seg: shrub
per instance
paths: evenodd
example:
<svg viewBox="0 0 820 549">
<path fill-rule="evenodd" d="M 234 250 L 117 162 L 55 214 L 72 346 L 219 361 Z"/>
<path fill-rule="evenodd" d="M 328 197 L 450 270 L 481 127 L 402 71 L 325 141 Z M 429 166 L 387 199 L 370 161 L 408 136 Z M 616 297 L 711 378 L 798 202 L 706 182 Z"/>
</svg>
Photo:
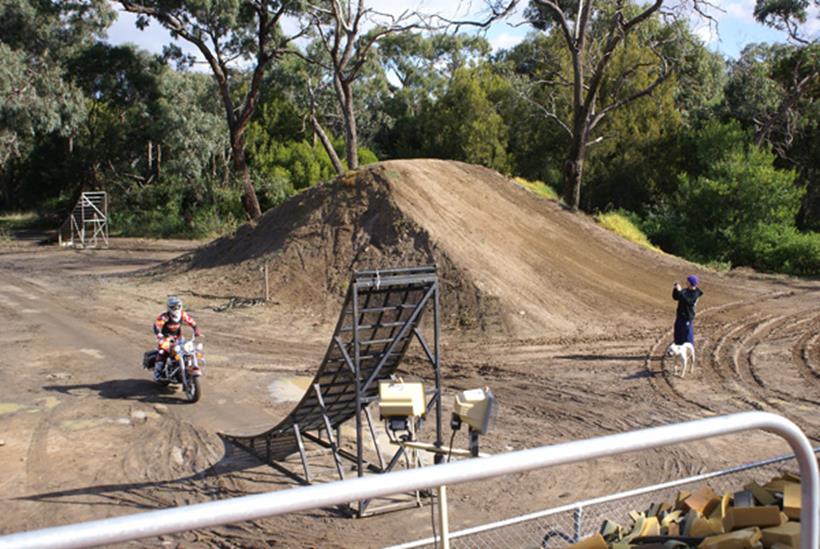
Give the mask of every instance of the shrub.
<svg viewBox="0 0 820 549">
<path fill-rule="evenodd" d="M 808 276 L 820 276 L 820 232 L 802 233 L 792 226 L 759 224 L 756 228 L 743 236 L 735 253 L 735 262 L 748 265 L 760 270 Z"/>
<path fill-rule="evenodd" d="M 110 210 L 110 228 L 112 235 L 157 238 L 179 237 L 184 238 L 209 238 L 232 231 L 245 219 L 240 198 L 241 190 L 221 187 L 214 188 L 205 182 L 196 181 L 188 182 L 170 181 L 161 185 L 149 186 L 125 196 L 113 195 Z"/>
<path fill-rule="evenodd" d="M 514 180 L 517 184 L 543 198 L 554 201 L 558 201 L 559 197 L 556 191 L 549 185 L 541 181 L 530 181 L 521 177 L 516 177 Z"/>
<path fill-rule="evenodd" d="M 596 214 L 596 219 L 601 226 L 619 235 L 620 236 L 651 250 L 660 251 L 660 249 L 653 245 L 645 234 L 638 226 L 637 222 L 633 221 L 634 215 L 623 210 L 618 210 L 609 212 Z"/>
</svg>

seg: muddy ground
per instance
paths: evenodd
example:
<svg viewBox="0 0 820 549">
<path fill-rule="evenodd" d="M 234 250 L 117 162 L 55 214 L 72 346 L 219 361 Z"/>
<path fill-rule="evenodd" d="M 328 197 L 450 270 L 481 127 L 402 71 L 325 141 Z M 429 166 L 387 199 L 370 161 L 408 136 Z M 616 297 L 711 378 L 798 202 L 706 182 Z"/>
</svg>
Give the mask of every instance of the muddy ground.
<svg viewBox="0 0 820 549">
<path fill-rule="evenodd" d="M 224 444 L 216 432 L 246 432 L 269 427 L 286 415 L 324 354 L 332 328 L 331 313 L 281 302 L 254 304 L 230 294 L 201 291 L 186 278 L 175 279 L 173 288 L 157 269 L 135 275 L 192 249 L 196 243 L 178 241 L 114 240 L 109 250 L 74 251 L 39 245 L 33 239 L 0 242 L 0 462 L 1 534 L 297 486 L 297 481 Z M 704 298 L 697 321 L 698 362 L 695 374 L 682 380 L 666 372 L 662 353 L 670 340 L 674 303 L 636 325 L 612 330 L 606 318 L 582 335 L 529 330 L 527 336 L 498 334 L 484 338 L 478 333 L 445 334 L 443 372 L 447 407 L 455 391 L 489 385 L 498 397 L 499 411 L 493 432 L 482 440 L 482 450 L 496 453 L 754 408 L 782 414 L 800 425 L 816 446 L 820 441 L 820 282 L 745 275 L 724 275 L 720 284 L 739 287 L 737 294 L 716 303 Z M 762 433 L 751 433 L 450 488 L 450 527 L 457 529 L 608 493 L 786 453 L 789 449 L 778 438 Z M 349 519 L 333 508 L 132 543 L 136 546 L 225 547 L 377 547 L 431 535 L 429 506 L 361 519 Z M 141 354 L 153 344 L 150 326 L 168 293 L 179 293 L 203 328 L 208 361 L 201 402 L 187 405 L 181 395 L 158 387 L 140 366 Z M 329 481 L 336 474 L 329 460 L 314 455 L 314 469 Z M 405 368 L 409 376 L 421 362 L 412 359 Z M 298 458 L 284 465 L 299 474 Z M 466 446 L 463 432 L 455 441 Z"/>
</svg>

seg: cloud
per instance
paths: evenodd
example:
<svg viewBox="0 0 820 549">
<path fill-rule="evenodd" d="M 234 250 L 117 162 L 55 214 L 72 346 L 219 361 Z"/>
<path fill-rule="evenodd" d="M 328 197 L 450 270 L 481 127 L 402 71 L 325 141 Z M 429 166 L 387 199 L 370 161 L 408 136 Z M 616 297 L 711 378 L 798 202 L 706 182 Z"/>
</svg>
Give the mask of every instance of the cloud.
<svg viewBox="0 0 820 549">
<path fill-rule="evenodd" d="M 753 0 L 733 0 L 721 6 L 725 10 L 725 14 L 722 14 L 717 17 L 718 21 L 722 19 L 729 18 L 753 25 L 757 24 L 754 18 L 754 10 L 755 4 Z"/>
<path fill-rule="evenodd" d="M 719 40 L 719 36 L 717 30 L 713 24 L 705 23 L 700 23 L 692 26 L 692 31 L 707 45 L 712 45 Z"/>
<path fill-rule="evenodd" d="M 492 37 L 488 37 L 490 43 L 493 51 L 496 51 L 510 48 L 521 42 L 524 38 L 524 34 L 518 34 L 506 32 L 504 32 Z"/>
</svg>

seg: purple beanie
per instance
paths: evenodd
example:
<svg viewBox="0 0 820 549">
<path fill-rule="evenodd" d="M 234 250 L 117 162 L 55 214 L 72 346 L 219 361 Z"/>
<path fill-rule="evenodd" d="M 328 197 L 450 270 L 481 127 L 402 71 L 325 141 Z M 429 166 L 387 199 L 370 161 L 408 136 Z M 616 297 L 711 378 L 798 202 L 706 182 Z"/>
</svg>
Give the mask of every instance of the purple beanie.
<svg viewBox="0 0 820 549">
<path fill-rule="evenodd" d="M 699 281 L 698 277 L 695 275 L 689 275 L 687 278 L 688 283 L 692 286 L 695 287 L 698 285 Z"/>
</svg>

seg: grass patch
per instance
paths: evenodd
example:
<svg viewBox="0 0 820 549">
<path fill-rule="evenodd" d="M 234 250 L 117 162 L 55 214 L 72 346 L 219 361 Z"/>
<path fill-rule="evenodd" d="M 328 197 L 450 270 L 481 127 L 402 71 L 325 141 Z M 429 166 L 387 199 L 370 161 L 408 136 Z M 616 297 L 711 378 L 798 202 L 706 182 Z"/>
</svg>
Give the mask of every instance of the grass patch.
<svg viewBox="0 0 820 549">
<path fill-rule="evenodd" d="M 600 213 L 595 216 L 596 219 L 601 226 L 615 233 L 624 238 L 654 251 L 661 252 L 660 248 L 653 245 L 646 236 L 628 216 L 624 211 L 613 211 L 612 212 Z"/>
<path fill-rule="evenodd" d="M 0 231 L 8 232 L 14 230 L 33 228 L 37 227 L 41 220 L 39 216 L 34 212 L 8 212 L 4 213 L 0 213 Z"/>
<path fill-rule="evenodd" d="M 520 177 L 515 177 L 514 181 L 519 185 L 533 193 L 543 198 L 554 201 L 558 201 L 559 197 L 556 191 L 549 185 L 541 181 L 530 181 Z"/>
</svg>

